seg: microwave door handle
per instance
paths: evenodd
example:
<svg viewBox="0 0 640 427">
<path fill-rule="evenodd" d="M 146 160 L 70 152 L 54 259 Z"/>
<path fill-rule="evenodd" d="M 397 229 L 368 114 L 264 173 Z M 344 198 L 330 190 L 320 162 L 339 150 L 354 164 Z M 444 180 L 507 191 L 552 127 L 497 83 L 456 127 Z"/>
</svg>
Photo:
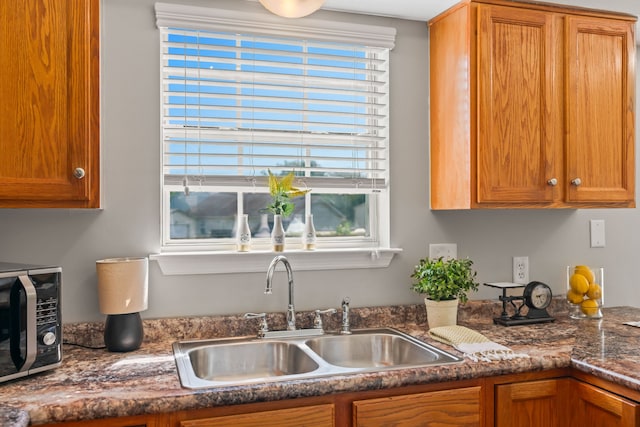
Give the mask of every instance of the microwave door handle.
<svg viewBox="0 0 640 427">
<path fill-rule="evenodd" d="M 27 323 L 26 328 L 26 351 L 25 362 L 19 371 L 25 371 L 29 369 L 35 361 L 37 354 L 37 343 L 36 330 L 37 295 L 36 290 L 28 275 L 22 275 L 18 277 L 20 283 L 24 289 L 26 298 L 26 314 L 25 318 Z"/>
</svg>

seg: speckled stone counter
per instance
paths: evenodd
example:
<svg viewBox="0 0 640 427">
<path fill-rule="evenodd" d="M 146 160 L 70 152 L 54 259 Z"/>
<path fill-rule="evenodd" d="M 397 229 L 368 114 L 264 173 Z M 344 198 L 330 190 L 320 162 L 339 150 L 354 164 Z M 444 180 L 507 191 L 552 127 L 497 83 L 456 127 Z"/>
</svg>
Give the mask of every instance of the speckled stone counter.
<svg viewBox="0 0 640 427">
<path fill-rule="evenodd" d="M 238 316 L 145 320 L 145 341 L 139 350 L 128 353 L 110 353 L 103 349 L 90 349 L 73 345 L 64 345 L 63 366 L 34 376 L 0 384 L 0 406 L 23 410 L 29 414 L 32 425 L 54 422 L 190 410 L 207 407 L 314 396 L 332 393 L 373 390 L 420 384 L 468 379 L 573 366 L 578 369 L 640 391 L 640 329 L 623 325 L 623 321 L 640 320 L 640 309 L 627 307 L 605 309 L 603 320 L 572 320 L 567 317 L 560 300 L 555 302 L 551 313 L 558 318 L 554 323 L 509 327 L 494 325 L 491 318 L 500 314 L 495 301 L 474 301 L 460 310 L 459 323 L 474 329 L 495 341 L 531 357 L 495 362 L 474 362 L 468 359 L 461 364 L 386 371 L 263 384 L 194 390 L 181 387 L 174 360 L 171 345 L 175 340 L 251 335 L 256 331 L 256 321 L 247 321 Z M 357 328 L 388 326 L 397 328 L 455 354 L 455 349 L 431 340 L 427 335 L 426 318 L 423 305 L 352 309 L 352 327 Z M 101 324 L 65 325 L 65 341 L 92 346 L 101 346 Z M 283 313 L 274 313 L 268 317 L 272 329 L 284 329 L 285 321 Z M 326 330 L 338 330 L 340 323 L 340 313 L 326 318 Z M 298 313 L 298 326 L 309 327 L 312 320 L 312 313 Z"/>
<path fill-rule="evenodd" d="M 26 411 L 14 408 L 4 407 L 0 407 L 0 426 L 7 427 L 27 427 L 29 424 L 29 415 Z"/>
</svg>

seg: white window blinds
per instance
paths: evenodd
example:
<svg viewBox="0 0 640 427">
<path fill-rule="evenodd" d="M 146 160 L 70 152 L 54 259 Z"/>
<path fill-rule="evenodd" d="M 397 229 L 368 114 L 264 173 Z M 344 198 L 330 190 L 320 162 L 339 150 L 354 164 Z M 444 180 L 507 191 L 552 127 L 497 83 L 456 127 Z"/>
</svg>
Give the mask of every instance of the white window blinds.
<svg viewBox="0 0 640 427">
<path fill-rule="evenodd" d="M 236 185 L 249 179 L 266 176 L 268 168 L 274 172 L 294 170 L 315 185 L 329 188 L 354 186 L 384 188 L 388 178 L 388 71 L 389 46 L 366 46 L 360 33 L 356 38 L 360 43 L 300 39 L 282 34 L 282 27 L 275 35 L 252 27 L 243 29 L 252 33 L 229 31 L 228 18 L 222 31 L 216 31 L 215 23 L 197 24 L 188 19 L 188 27 L 206 27 L 206 30 L 174 27 L 158 15 L 161 38 L 162 88 L 163 167 L 165 184 L 178 184 L 186 178 L 203 184 Z M 194 16 L 203 16 L 203 12 L 193 10 Z M 305 32 L 315 27 L 307 23 Z"/>
</svg>

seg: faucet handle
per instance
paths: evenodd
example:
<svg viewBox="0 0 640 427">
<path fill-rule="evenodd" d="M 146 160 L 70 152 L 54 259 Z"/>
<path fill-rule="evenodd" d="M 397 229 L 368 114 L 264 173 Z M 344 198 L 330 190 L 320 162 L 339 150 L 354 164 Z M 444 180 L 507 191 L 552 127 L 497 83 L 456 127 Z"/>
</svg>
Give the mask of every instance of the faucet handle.
<svg viewBox="0 0 640 427">
<path fill-rule="evenodd" d="M 243 317 L 246 319 L 251 319 L 255 318 L 260 319 L 259 329 L 257 334 L 258 338 L 264 338 L 265 334 L 270 331 L 269 330 L 268 325 L 266 319 L 266 313 L 245 313 Z"/>
<path fill-rule="evenodd" d="M 331 313 L 335 313 L 338 311 L 334 308 L 331 308 L 323 310 L 317 309 L 315 311 L 314 323 L 313 328 L 316 329 L 323 329 L 323 323 L 322 319 L 321 314 Z"/>
<path fill-rule="evenodd" d="M 342 325 L 340 333 L 343 334 L 351 334 L 350 325 L 349 315 L 350 309 L 349 305 L 350 299 L 348 296 L 343 298 L 341 306 L 342 306 Z"/>
</svg>

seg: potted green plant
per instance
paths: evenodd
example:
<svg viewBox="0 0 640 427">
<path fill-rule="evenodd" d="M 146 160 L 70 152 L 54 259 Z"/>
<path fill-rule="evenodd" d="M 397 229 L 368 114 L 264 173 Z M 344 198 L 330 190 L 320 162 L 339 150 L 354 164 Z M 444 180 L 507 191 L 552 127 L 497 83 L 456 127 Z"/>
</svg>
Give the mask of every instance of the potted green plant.
<svg viewBox="0 0 640 427">
<path fill-rule="evenodd" d="M 477 273 L 472 267 L 473 261 L 467 258 L 461 259 L 440 257 L 421 259 L 419 263 L 415 268 L 411 276 L 414 280 L 411 289 L 417 293 L 425 295 L 425 303 L 427 311 L 427 320 L 430 328 L 440 326 L 455 325 L 457 321 L 457 310 L 459 302 L 464 303 L 468 302 L 468 292 L 478 290 L 478 284 L 475 280 Z"/>
<path fill-rule="evenodd" d="M 293 170 L 279 179 L 268 169 L 269 180 L 268 180 L 271 199 L 266 209 L 274 215 L 274 221 L 271 236 L 274 251 L 281 253 L 284 249 L 285 234 L 281 218 L 290 216 L 293 213 L 295 206 L 291 199 L 305 194 L 310 190 L 301 190 L 293 186 L 293 182 L 295 175 Z"/>
</svg>

